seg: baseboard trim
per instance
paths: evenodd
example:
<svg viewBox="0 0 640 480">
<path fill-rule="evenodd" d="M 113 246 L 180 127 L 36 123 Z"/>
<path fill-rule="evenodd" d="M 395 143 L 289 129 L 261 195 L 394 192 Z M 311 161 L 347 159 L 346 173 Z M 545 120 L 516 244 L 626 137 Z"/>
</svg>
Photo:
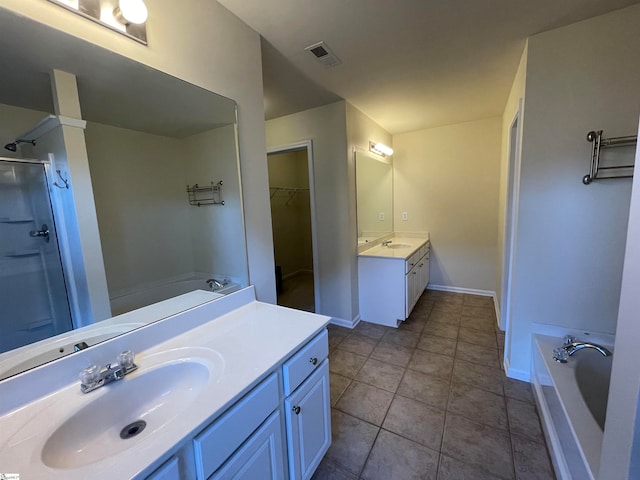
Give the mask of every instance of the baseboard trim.
<svg viewBox="0 0 640 480">
<path fill-rule="evenodd" d="M 531 383 L 531 372 L 519 369 L 511 368 L 508 359 L 505 358 L 504 363 L 504 369 L 506 373 L 506 376 L 510 378 L 527 382 Z"/>
<path fill-rule="evenodd" d="M 336 325 L 352 329 L 355 328 L 360 321 L 361 320 L 359 315 L 357 315 L 354 319 L 350 321 L 348 320 L 336 317 L 331 317 L 330 324 Z"/>
<path fill-rule="evenodd" d="M 502 330 L 500 327 L 500 308 L 496 292 L 494 291 L 483 290 L 449 286 L 433 284 L 429 284 L 426 290 L 444 291 L 448 292 L 459 293 L 483 296 L 492 297 L 495 309 L 496 315 L 496 320 L 498 327 Z"/>
</svg>

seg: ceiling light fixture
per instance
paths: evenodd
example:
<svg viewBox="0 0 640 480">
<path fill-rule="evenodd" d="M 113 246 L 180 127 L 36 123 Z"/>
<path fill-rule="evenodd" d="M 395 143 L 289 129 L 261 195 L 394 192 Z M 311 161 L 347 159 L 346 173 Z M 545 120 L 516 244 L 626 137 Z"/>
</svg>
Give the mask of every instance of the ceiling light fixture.
<svg viewBox="0 0 640 480">
<path fill-rule="evenodd" d="M 369 150 L 374 153 L 383 156 L 389 156 L 393 155 L 393 149 L 382 143 L 369 141 Z"/>
<path fill-rule="evenodd" d="M 145 23 L 148 17 L 148 10 L 144 0 L 119 0 L 118 5 L 114 10 L 114 17 L 126 25 L 130 24 L 130 23 L 138 25 Z"/>
<path fill-rule="evenodd" d="M 146 26 L 145 25 L 148 15 L 148 10 L 144 0 L 48 0 L 48 1 L 112 30 L 122 34 L 147 46 Z"/>
</svg>

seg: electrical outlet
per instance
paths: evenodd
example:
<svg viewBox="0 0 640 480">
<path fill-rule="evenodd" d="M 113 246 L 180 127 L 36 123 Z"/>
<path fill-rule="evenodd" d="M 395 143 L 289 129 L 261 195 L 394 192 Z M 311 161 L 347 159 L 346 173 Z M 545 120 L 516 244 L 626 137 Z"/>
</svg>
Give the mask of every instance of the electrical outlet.
<svg viewBox="0 0 640 480">
<path fill-rule="evenodd" d="M 407 221 L 408 219 L 408 212 L 402 212 L 402 219 L 403 221 Z"/>
<path fill-rule="evenodd" d="M 379 215 L 379 219 L 380 221 L 384 221 L 385 219 L 385 214 L 384 212 L 380 212 Z"/>
</svg>

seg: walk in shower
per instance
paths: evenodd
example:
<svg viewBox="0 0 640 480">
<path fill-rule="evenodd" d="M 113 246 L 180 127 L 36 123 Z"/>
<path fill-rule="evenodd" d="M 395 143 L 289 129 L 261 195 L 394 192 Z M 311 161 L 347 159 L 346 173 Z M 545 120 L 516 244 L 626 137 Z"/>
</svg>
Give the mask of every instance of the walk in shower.
<svg viewBox="0 0 640 480">
<path fill-rule="evenodd" d="M 0 158 L 0 304 L 2 308 L 0 315 L 0 353 L 71 330 L 72 323 L 47 179 L 47 164 L 37 161 Z"/>
</svg>

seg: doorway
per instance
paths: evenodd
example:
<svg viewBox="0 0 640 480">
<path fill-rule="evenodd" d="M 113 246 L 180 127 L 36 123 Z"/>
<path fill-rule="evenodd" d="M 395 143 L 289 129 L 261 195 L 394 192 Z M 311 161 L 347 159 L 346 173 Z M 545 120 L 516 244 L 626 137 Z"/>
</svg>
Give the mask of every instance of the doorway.
<svg viewBox="0 0 640 480">
<path fill-rule="evenodd" d="M 501 290 L 501 303 L 500 328 L 506 332 L 507 338 L 505 345 L 505 358 L 510 358 L 510 345 L 509 338 L 511 333 L 510 324 L 510 302 L 513 265 L 513 260 L 515 252 L 515 245 L 519 191 L 521 143 L 521 123 L 522 99 L 520 99 L 517 111 L 509 129 L 509 142 L 506 201 L 505 208 L 505 219 L 504 232 L 502 281 Z"/>
<path fill-rule="evenodd" d="M 313 175 L 313 160 L 310 140 L 270 150 L 267 154 L 273 239 L 274 248 L 277 301 L 278 305 L 311 312 L 320 312 L 318 285 L 317 245 L 315 237 L 315 201 Z"/>
<path fill-rule="evenodd" d="M 38 161 L 7 159 L 0 159 L 0 302 L 2 309 L 0 316 L 0 353 L 10 350 L 68 331 L 73 327 L 54 220 L 47 179 L 46 165 Z"/>
</svg>

